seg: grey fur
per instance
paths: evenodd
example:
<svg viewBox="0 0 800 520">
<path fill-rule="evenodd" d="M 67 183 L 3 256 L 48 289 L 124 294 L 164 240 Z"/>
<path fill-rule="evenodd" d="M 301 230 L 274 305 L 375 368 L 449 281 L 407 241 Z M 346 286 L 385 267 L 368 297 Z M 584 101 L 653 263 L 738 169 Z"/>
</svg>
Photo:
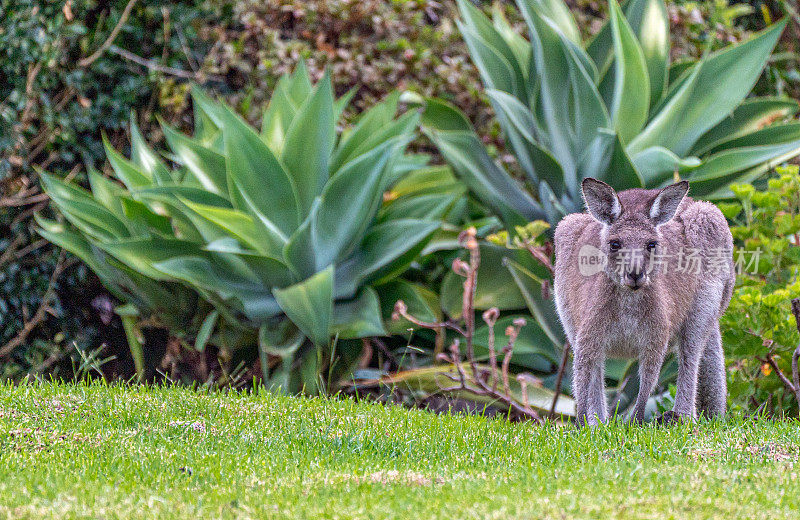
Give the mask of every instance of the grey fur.
<svg viewBox="0 0 800 520">
<path fill-rule="evenodd" d="M 569 214 L 558 225 L 555 234 L 555 291 L 558 314 L 574 351 L 573 387 L 579 420 L 592 425 L 608 419 L 604 382 L 605 357 L 639 358 L 640 388 L 632 416 L 637 422 L 643 419 L 647 401 L 655 386 L 666 354 L 672 347 L 678 352 L 679 368 L 675 405 L 672 416 L 695 418 L 699 412 L 711 416 L 724 414 L 726 398 L 725 371 L 718 321 L 730 301 L 735 278 L 732 254 L 732 237 L 725 218 L 715 205 L 686 197 L 689 183 L 681 182 L 659 190 L 632 189 L 617 193 L 609 186 L 592 178 L 583 181 L 583 193 L 589 213 Z M 579 263 L 586 245 L 599 249 L 609 260 L 606 266 L 593 274 L 580 273 Z M 680 264 L 696 250 L 701 269 L 681 269 Z M 618 268 L 624 250 L 634 260 Z"/>
</svg>

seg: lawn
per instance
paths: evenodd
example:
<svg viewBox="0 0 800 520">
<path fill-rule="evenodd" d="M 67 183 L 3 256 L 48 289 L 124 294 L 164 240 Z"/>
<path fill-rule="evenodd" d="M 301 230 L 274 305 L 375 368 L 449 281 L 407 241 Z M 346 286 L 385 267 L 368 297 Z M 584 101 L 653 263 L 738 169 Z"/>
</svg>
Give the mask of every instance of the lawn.
<svg viewBox="0 0 800 520">
<path fill-rule="evenodd" d="M 474 416 L 442 415 L 347 400 L 294 398 L 262 393 L 198 393 L 187 389 L 132 386 L 30 384 L 0 387 L 0 516 L 12 518 L 443 518 L 795 518 L 800 504 L 800 483 L 797 466 L 800 438 L 799 423 L 738 419 L 664 428 L 614 425 L 578 431 L 570 427 L 536 426 Z"/>
</svg>

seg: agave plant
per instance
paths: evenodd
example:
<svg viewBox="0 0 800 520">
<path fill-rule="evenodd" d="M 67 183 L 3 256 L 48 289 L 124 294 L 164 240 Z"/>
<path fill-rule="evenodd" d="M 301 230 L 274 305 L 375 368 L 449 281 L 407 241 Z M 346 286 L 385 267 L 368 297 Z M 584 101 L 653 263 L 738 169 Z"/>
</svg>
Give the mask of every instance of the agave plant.
<svg viewBox="0 0 800 520">
<path fill-rule="evenodd" d="M 520 0 L 516 2 L 527 24 L 529 40 L 514 32 L 497 7 L 491 21 L 468 0 L 458 0 L 462 19 L 457 23 L 479 72 L 509 147 L 530 188 L 524 191 L 510 173 L 493 161 L 463 114 L 451 105 L 436 99 L 426 100 L 423 129 L 475 194 L 511 226 L 542 218 L 554 225 L 564 214 L 582 210 L 579 189 L 582 178 L 597 177 L 619 189 L 664 186 L 677 175 L 692 182 L 692 195 L 708 199 L 729 198 L 728 184 L 752 181 L 774 166 L 800 154 L 800 123 L 784 121 L 799 110 L 796 100 L 769 98 L 747 98 L 787 22 L 782 20 L 745 42 L 707 53 L 700 59 L 670 64 L 669 20 L 663 0 L 629 0 L 624 8 L 610 0 L 610 18 L 595 38 L 584 44 L 575 22 L 562 0 Z"/>
<path fill-rule="evenodd" d="M 195 129 L 191 137 L 161 122 L 169 151 L 166 162 L 148 146 L 132 119 L 130 160 L 104 142 L 115 180 L 90 171 L 91 192 L 50 175 L 42 174 L 44 189 L 72 227 L 39 218 L 41 235 L 81 257 L 119 298 L 136 306 L 140 313 L 173 322 L 194 323 L 194 334 L 203 345 L 211 335 L 222 345 L 259 345 L 265 377 L 289 390 L 318 391 L 320 374 L 324 368 L 342 370 L 358 357 L 362 343 L 351 339 L 385 334 L 377 287 L 403 272 L 439 225 L 435 212 L 426 212 L 427 218 L 410 218 L 396 212 L 380 212 L 383 192 L 410 171 L 425 163 L 428 158 L 405 154 L 405 147 L 412 138 L 420 115 L 412 110 L 396 118 L 398 95 L 393 95 L 363 114 L 352 128 L 339 133 L 336 124 L 351 95 L 335 100 L 328 74 L 314 86 L 302 64 L 292 75 L 281 78 L 264 113 L 260 134 L 229 108 L 193 90 Z"/>
</svg>

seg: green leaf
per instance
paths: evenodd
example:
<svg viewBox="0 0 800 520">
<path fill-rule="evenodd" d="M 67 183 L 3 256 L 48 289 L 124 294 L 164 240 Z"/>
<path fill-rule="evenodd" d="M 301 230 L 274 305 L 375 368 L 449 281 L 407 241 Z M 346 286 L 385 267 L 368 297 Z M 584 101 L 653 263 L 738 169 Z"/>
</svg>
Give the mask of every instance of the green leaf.
<svg viewBox="0 0 800 520">
<path fill-rule="evenodd" d="M 335 141 L 335 124 L 333 110 L 333 95 L 330 76 L 328 72 L 318 83 L 313 93 L 301 107 L 288 130 L 282 154 L 282 160 L 292 178 L 296 191 L 300 214 L 304 215 L 310 209 L 314 199 L 320 195 L 329 175 L 329 164 Z"/>
<path fill-rule="evenodd" d="M 616 69 L 614 78 L 613 99 L 609 107 L 612 119 L 622 142 L 626 143 L 636 136 L 647 120 L 650 103 L 650 91 L 647 65 L 644 54 L 630 26 L 624 17 L 616 0 L 611 0 L 611 17 Z"/>
<path fill-rule="evenodd" d="M 448 162 L 480 200 L 495 211 L 507 225 L 523 225 L 529 221 L 543 218 L 544 214 L 537 202 L 505 171 L 490 158 L 485 148 L 473 131 L 441 131 L 430 127 L 423 130 L 434 143 Z"/>
<path fill-rule="evenodd" d="M 194 93 L 195 103 L 201 105 L 221 130 L 223 134 L 229 194 L 235 208 L 247 211 L 269 232 L 286 238 L 296 229 L 300 221 L 300 214 L 293 181 L 269 148 L 260 138 L 250 126 L 226 106 L 215 103 L 195 89 Z"/>
<path fill-rule="evenodd" d="M 336 302 L 333 308 L 333 313 L 331 335 L 336 335 L 340 339 L 351 339 L 375 336 L 383 336 L 387 334 L 382 322 L 380 305 L 376 291 L 370 287 L 365 287 L 352 300 Z"/>
<path fill-rule="evenodd" d="M 692 153 L 699 155 L 707 152 L 727 142 L 768 126 L 775 121 L 794 115 L 800 108 L 797 100 L 777 98 L 756 98 L 745 101 L 713 128 L 704 134 L 692 148 Z"/>
<path fill-rule="evenodd" d="M 116 258 L 121 262 L 138 272 L 153 279 L 163 281 L 175 279 L 153 265 L 175 257 L 192 255 L 200 252 L 197 244 L 183 240 L 155 237 L 148 238 L 136 238 L 98 243 L 97 246 Z"/>
<path fill-rule="evenodd" d="M 274 295 L 278 303 L 287 316 L 313 343 L 319 347 L 327 346 L 329 342 L 333 308 L 333 287 L 334 269 L 332 265 L 327 268 L 299 283 L 283 289 L 275 289 Z"/>
<path fill-rule="evenodd" d="M 395 139 L 387 142 L 344 165 L 328 183 L 323 191 L 319 208 L 313 221 L 313 245 L 316 256 L 318 267 L 324 267 L 340 259 L 356 247 L 377 210 L 381 200 L 382 179 L 390 158 L 398 146 L 404 146 L 405 142 Z"/>
<path fill-rule="evenodd" d="M 377 284 L 384 278 L 388 279 L 404 271 L 415 258 L 441 223 L 411 219 L 400 219 L 377 224 L 368 231 L 358 250 L 349 258 L 342 263 L 337 273 L 336 297 L 350 297 L 363 282 L 371 281 Z"/>
<path fill-rule="evenodd" d="M 241 211 L 195 203 L 185 199 L 180 199 L 183 203 L 198 215 L 223 229 L 245 244 L 258 251 L 274 258 L 282 258 L 284 242 L 274 235 L 264 234 L 251 216 Z"/>
<path fill-rule="evenodd" d="M 689 157 L 682 159 L 663 147 L 650 147 L 640 152 L 633 157 L 632 160 L 636 168 L 641 174 L 646 186 L 652 188 L 657 187 L 673 178 L 674 172 L 681 174 L 688 172 L 700 165 L 701 161 L 696 157 Z"/>
<path fill-rule="evenodd" d="M 356 157 L 358 149 L 385 126 L 391 122 L 397 108 L 399 92 L 392 92 L 385 100 L 369 109 L 360 116 L 352 129 L 343 133 L 338 146 L 331 161 L 330 170 L 331 174 L 338 171 L 343 165 Z"/>
<path fill-rule="evenodd" d="M 531 182 L 536 183 L 540 180 L 547 182 L 558 197 L 562 196 L 564 192 L 564 173 L 560 165 L 551 154 L 538 143 L 534 136 L 533 131 L 538 124 L 530 110 L 512 96 L 506 93 L 489 89 L 487 93 L 498 116 L 503 116 L 526 142 L 524 150 L 520 150 L 522 154 L 518 152 L 517 157 L 524 156 L 527 160 L 523 167 L 529 175 Z"/>
<path fill-rule="evenodd" d="M 687 71 L 677 80 L 676 85 L 666 96 L 666 101 L 647 126 L 629 145 L 629 152 L 635 154 L 651 146 L 661 146 L 670 150 L 680 157 L 686 155 L 698 139 L 707 131 L 716 125 L 735 109 L 750 91 L 760 75 L 772 50 L 786 25 L 788 17 L 761 32 L 749 40 L 713 53 Z"/>
<path fill-rule="evenodd" d="M 131 161 L 143 171 L 147 173 L 148 176 L 159 184 L 169 183 L 173 182 L 172 174 L 163 163 L 155 152 L 150 149 L 142 135 L 136 122 L 135 116 L 131 112 L 130 121 L 131 145 Z"/>
<path fill-rule="evenodd" d="M 199 352 L 204 352 L 205 348 L 216 325 L 219 315 L 218 311 L 215 310 L 210 312 L 203 321 L 196 337 L 194 345 L 195 350 Z"/>
<path fill-rule="evenodd" d="M 282 76 L 276 85 L 262 118 L 261 136 L 271 150 L 278 156 L 283 149 L 286 137 L 289 128 L 297 112 L 297 108 L 294 104 L 288 92 L 290 79 L 289 76 Z"/>
<path fill-rule="evenodd" d="M 166 140 L 177 160 L 186 167 L 189 173 L 200 186 L 209 191 L 222 196 L 228 196 L 227 176 L 225 160 L 224 156 L 205 146 L 199 141 L 186 136 L 164 122 L 160 122 Z"/>
<path fill-rule="evenodd" d="M 93 237 L 104 239 L 115 239 L 129 236 L 128 230 L 124 223 L 109 210 L 95 200 L 88 191 L 40 171 L 40 177 L 45 191 L 51 199 L 68 219 L 72 223 L 82 231 Z"/>
<path fill-rule="evenodd" d="M 650 104 L 654 105 L 662 96 L 667 86 L 669 62 L 670 41 L 669 18 L 664 0 L 630 0 L 625 9 L 625 14 L 629 24 L 639 40 L 647 66 L 647 75 L 649 79 L 650 95 Z"/>
<path fill-rule="evenodd" d="M 542 279 L 521 265 L 511 260 L 506 260 L 504 263 L 510 272 L 524 298 L 530 312 L 535 318 L 537 323 L 553 344 L 561 346 L 566 341 L 552 300 L 544 299 L 542 292 Z"/>
<path fill-rule="evenodd" d="M 543 16 L 551 20 L 555 27 L 568 39 L 576 44 L 581 44 L 581 39 L 580 32 L 571 13 L 562 0 L 517 0 L 517 4 L 529 26 L 532 24 L 531 19 L 534 13 L 539 16 Z"/>
<path fill-rule="evenodd" d="M 102 138 L 107 157 L 114 171 L 117 178 L 123 182 L 128 189 L 134 189 L 138 187 L 146 187 L 152 185 L 152 179 L 147 173 L 139 168 L 133 163 L 124 158 L 120 153 L 115 150 L 104 134 Z"/>
</svg>

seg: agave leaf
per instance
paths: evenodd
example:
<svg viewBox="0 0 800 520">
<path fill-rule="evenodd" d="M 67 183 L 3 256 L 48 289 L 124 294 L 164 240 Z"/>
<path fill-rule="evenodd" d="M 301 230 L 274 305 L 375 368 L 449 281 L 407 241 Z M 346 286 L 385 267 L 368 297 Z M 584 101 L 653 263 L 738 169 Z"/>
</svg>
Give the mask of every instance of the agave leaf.
<svg viewBox="0 0 800 520">
<path fill-rule="evenodd" d="M 758 136 L 750 135 L 731 141 L 732 144 L 738 142 L 738 146 L 723 150 L 708 157 L 703 165 L 693 170 L 690 178 L 693 189 L 697 193 L 711 193 L 735 181 L 742 172 L 760 166 L 775 167 L 790 158 L 800 154 L 800 122 L 772 127 L 755 132 Z M 770 140 L 766 136 L 775 137 Z"/>
<path fill-rule="evenodd" d="M 323 347 L 329 343 L 333 309 L 333 287 L 334 269 L 332 265 L 328 268 L 296 284 L 283 289 L 274 289 L 274 295 L 278 303 L 287 316 L 316 346 Z"/>
<path fill-rule="evenodd" d="M 262 233 L 261 229 L 250 215 L 238 210 L 195 203 L 185 199 L 180 199 L 185 205 L 201 217 L 218 226 L 235 237 L 243 243 L 260 252 L 274 258 L 282 258 L 283 247 L 284 243 L 272 235 Z"/>
<path fill-rule="evenodd" d="M 317 84 L 313 93 L 301 107 L 289 128 L 281 157 L 293 181 L 296 191 L 299 211 L 302 216 L 310 209 L 315 198 L 320 195 L 329 177 L 329 165 L 335 141 L 335 124 L 333 110 L 333 95 L 330 76 L 327 72 Z"/>
<path fill-rule="evenodd" d="M 682 159 L 670 151 L 662 147 L 650 147 L 638 153 L 632 158 L 633 162 L 637 169 L 641 174 L 646 186 L 651 187 L 658 187 L 663 183 L 673 178 L 674 172 L 685 174 L 700 165 L 701 161 L 696 157 L 689 157 Z"/>
<path fill-rule="evenodd" d="M 380 204 L 381 196 L 382 178 L 390 158 L 398 146 L 404 146 L 405 142 L 394 139 L 384 143 L 343 166 L 328 183 L 323 191 L 319 208 L 313 221 L 313 245 L 316 255 L 318 266 L 326 266 L 342 258 L 357 245 Z"/>
<path fill-rule="evenodd" d="M 68 251 L 78 257 L 96 273 L 113 295 L 120 299 L 125 299 L 125 295 L 114 280 L 116 272 L 102 257 L 87 239 L 81 234 L 69 229 L 63 224 L 42 217 L 37 213 L 34 217 L 39 227 L 36 231 L 51 243 Z"/>
<path fill-rule="evenodd" d="M 524 37 L 517 33 L 507 20 L 502 10 L 501 4 L 495 3 L 492 10 L 492 22 L 494 27 L 510 49 L 521 70 L 523 80 L 528 77 L 530 64 L 531 52 L 529 43 Z"/>
<path fill-rule="evenodd" d="M 650 91 L 647 65 L 644 54 L 630 26 L 624 17 L 616 0 L 611 0 L 611 12 L 612 32 L 616 59 L 612 102 L 609 107 L 612 119 L 622 142 L 626 143 L 636 136 L 647 120 L 650 103 Z"/>
<path fill-rule="evenodd" d="M 484 83 L 489 87 L 508 92 L 521 99 L 525 99 L 526 93 L 521 67 L 514 53 L 491 23 L 480 10 L 466 0 L 458 0 L 459 9 L 464 21 L 458 21 L 457 25 L 469 48 L 473 60 L 481 73 Z"/>
<path fill-rule="evenodd" d="M 195 350 L 203 353 L 213 331 L 216 326 L 219 315 L 219 311 L 215 310 L 209 313 L 203 321 L 196 336 L 194 346 Z"/>
<path fill-rule="evenodd" d="M 662 96 L 667 86 L 669 63 L 670 37 L 669 28 L 669 18 L 664 0 L 630 0 L 626 6 L 625 13 L 628 22 L 639 40 L 647 66 L 647 73 L 649 80 L 651 105 L 655 104 Z"/>
<path fill-rule="evenodd" d="M 155 213 L 149 209 L 147 205 L 135 200 L 128 196 L 124 195 L 120 197 L 120 202 L 123 209 L 123 215 L 127 224 L 133 235 L 144 236 L 148 236 L 155 232 L 163 236 L 168 237 L 173 236 L 174 232 L 170 221 L 167 217 Z"/>
<path fill-rule="evenodd" d="M 53 176 L 40 171 L 40 176 L 45 190 L 50 198 L 56 203 L 68 219 L 77 227 L 91 236 L 107 239 L 112 239 L 129 236 L 128 230 L 124 223 L 109 210 L 94 200 L 90 194 L 85 190 L 69 183 L 64 182 Z"/>
<path fill-rule="evenodd" d="M 316 239 L 313 228 L 314 222 L 322 200 L 319 196 L 315 201 L 307 217 L 289 238 L 283 249 L 283 255 L 291 269 L 299 278 L 304 279 L 309 277 L 327 265 L 322 265 L 318 261 L 318 251 L 314 241 Z"/>
<path fill-rule="evenodd" d="M 285 238 L 297 227 L 299 211 L 293 181 L 269 149 L 252 129 L 230 111 L 225 111 L 227 116 L 222 127 L 225 145 L 228 186 L 235 207 L 248 211 L 263 225 L 266 231 Z"/>
<path fill-rule="evenodd" d="M 287 87 L 287 91 L 291 98 L 295 106 L 300 107 L 305 103 L 312 92 L 313 88 L 305 61 L 301 60 L 297 64 L 291 76 Z"/>
<path fill-rule="evenodd" d="M 174 280 L 171 276 L 154 267 L 154 264 L 179 256 L 189 256 L 200 252 L 196 243 L 175 239 L 156 237 L 136 238 L 122 240 L 99 242 L 97 246 L 123 263 L 138 272 L 153 279 L 163 281 Z"/>
<path fill-rule="evenodd" d="M 279 156 L 284 147 L 286 135 L 291 124 L 298 110 L 288 92 L 289 76 L 282 76 L 276 85 L 262 118 L 261 136 L 273 153 Z"/>
<path fill-rule="evenodd" d="M 448 162 L 480 200 L 499 214 L 504 222 L 514 225 L 521 225 L 544 217 L 544 213 L 536 201 L 525 192 L 519 184 L 490 158 L 485 148 L 473 131 L 442 131 L 437 128 L 426 127 L 424 131 L 437 147 Z"/>
<path fill-rule="evenodd" d="M 749 40 L 713 53 L 688 70 L 676 82 L 678 89 L 667 93 L 666 103 L 641 133 L 629 144 L 629 151 L 634 154 L 651 146 L 662 146 L 681 156 L 686 155 L 698 139 L 707 131 L 716 125 L 735 109 L 750 91 L 761 73 L 770 54 L 787 23 L 787 18 L 762 31 Z"/>
<path fill-rule="evenodd" d="M 539 99 L 542 118 L 540 125 L 549 134 L 548 147 L 563 169 L 567 192 L 574 198 L 579 198 L 579 181 L 583 176 L 578 170 L 575 158 L 583 151 L 587 149 L 595 138 L 599 128 L 609 128 L 612 123 L 592 78 L 588 73 L 575 51 L 552 23 L 532 10 L 526 17 L 530 28 L 534 59 L 541 82 Z"/>
<path fill-rule="evenodd" d="M 238 258 L 248 268 L 250 273 L 261 281 L 265 287 L 284 287 L 292 284 L 297 281 L 292 272 L 283 259 L 265 255 L 256 251 L 245 249 L 234 238 L 226 237 L 205 245 L 202 250 L 225 255 L 232 255 Z"/>
<path fill-rule="evenodd" d="M 186 167 L 188 172 L 194 179 L 198 185 L 211 192 L 223 196 L 227 196 L 228 192 L 225 156 L 205 146 L 199 141 L 186 136 L 161 120 L 159 120 L 166 140 L 177 160 Z"/>
<path fill-rule="evenodd" d="M 524 298 L 529 310 L 535 318 L 537 323 L 553 344 L 561 346 L 566 342 L 555 308 L 554 302 L 544 298 L 542 288 L 543 280 L 521 265 L 511 260 L 505 260 L 504 264 L 506 265 Z"/>
<path fill-rule="evenodd" d="M 412 219 L 400 219 L 377 224 L 368 231 L 358 249 L 337 269 L 336 290 L 337 299 L 352 297 L 359 286 L 366 282 L 372 282 L 374 286 L 380 284 L 383 279 L 388 279 L 404 271 L 421 250 L 441 223 Z"/>
<path fill-rule="evenodd" d="M 107 157 L 115 173 L 116 177 L 120 180 L 130 189 L 134 189 L 140 187 L 146 187 L 152 185 L 152 178 L 144 171 L 139 168 L 133 163 L 129 161 L 118 152 L 113 147 L 104 134 L 102 137 Z"/>
<path fill-rule="evenodd" d="M 350 89 L 343 95 L 334 101 L 334 121 L 338 121 L 341 117 L 347 107 L 359 89 L 355 86 Z"/>
<path fill-rule="evenodd" d="M 794 115 L 800 108 L 797 100 L 777 98 L 755 98 L 744 102 L 728 116 L 702 136 L 694 146 L 691 152 L 699 155 L 720 147 L 725 147 L 725 143 L 765 127 L 775 121 Z"/>
<path fill-rule="evenodd" d="M 534 16 L 538 17 L 541 12 L 553 22 L 554 27 L 558 29 L 561 34 L 574 43 L 579 45 L 581 42 L 580 32 L 571 13 L 562 0 L 518 0 L 516 2 L 530 28 Z"/>
<path fill-rule="evenodd" d="M 124 217 L 121 198 L 125 191 L 119 184 L 105 177 L 90 165 L 88 168 L 88 178 L 92 194 L 96 200 L 102 204 L 118 217 Z"/>
<path fill-rule="evenodd" d="M 331 160 L 330 171 L 332 175 L 347 162 L 357 157 L 356 151 L 360 145 L 379 132 L 381 128 L 390 123 L 397 109 L 399 92 L 393 92 L 384 101 L 376 105 L 361 115 L 353 128 L 343 134 Z"/>
<path fill-rule="evenodd" d="M 521 156 L 527 159 L 522 165 L 532 183 L 536 183 L 540 180 L 547 182 L 559 198 L 563 195 L 564 181 L 564 173 L 560 165 L 551 154 L 551 153 L 538 143 L 532 133 L 537 124 L 531 111 L 511 95 L 495 90 L 486 90 L 497 115 L 510 123 L 518 134 L 524 139 L 525 143 L 521 145 L 517 157 Z"/>
<path fill-rule="evenodd" d="M 383 336 L 387 334 L 381 319 L 381 311 L 377 293 L 372 287 L 365 287 L 351 300 L 336 302 L 333 308 L 331 335 L 338 336 L 339 340 L 361 338 L 373 336 Z"/>
<path fill-rule="evenodd" d="M 131 145 L 131 161 L 143 171 L 152 179 L 159 184 L 171 183 L 173 180 L 171 172 L 163 163 L 155 152 L 149 148 L 139 129 L 135 116 L 131 112 L 130 121 Z"/>
<path fill-rule="evenodd" d="M 229 302 L 233 299 L 241 305 L 241 309 L 247 318 L 255 322 L 262 322 L 281 313 L 281 309 L 276 300 L 261 284 L 257 279 L 248 277 L 248 273 L 231 269 L 229 265 L 223 266 L 216 266 L 210 259 L 198 256 L 172 257 L 152 265 L 167 276 L 184 281 L 194 287 L 217 294 L 224 301 Z"/>
</svg>

